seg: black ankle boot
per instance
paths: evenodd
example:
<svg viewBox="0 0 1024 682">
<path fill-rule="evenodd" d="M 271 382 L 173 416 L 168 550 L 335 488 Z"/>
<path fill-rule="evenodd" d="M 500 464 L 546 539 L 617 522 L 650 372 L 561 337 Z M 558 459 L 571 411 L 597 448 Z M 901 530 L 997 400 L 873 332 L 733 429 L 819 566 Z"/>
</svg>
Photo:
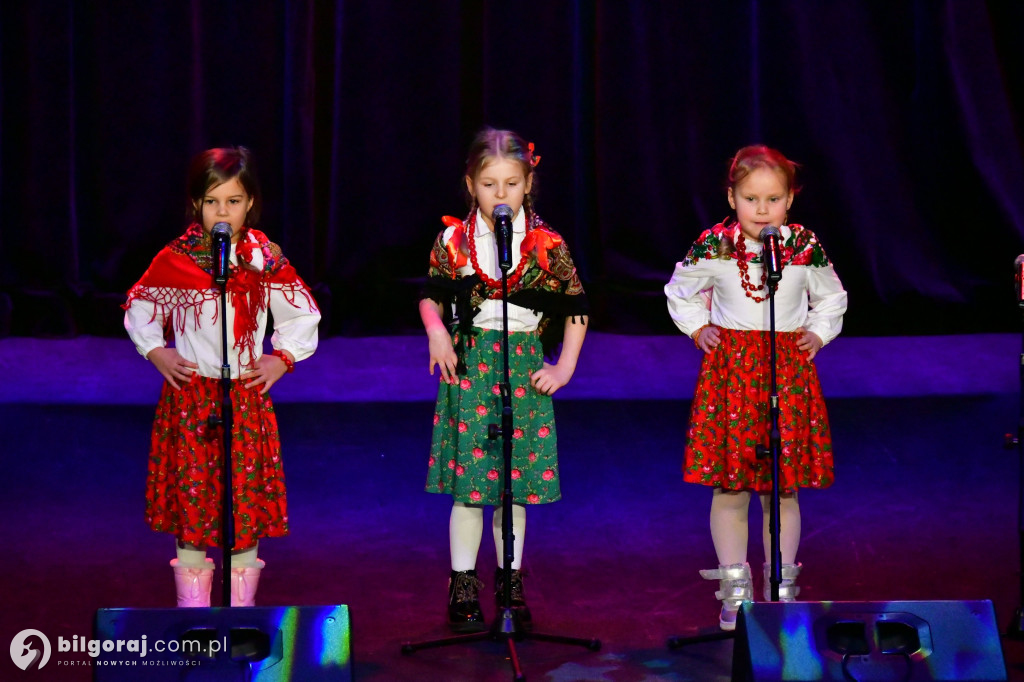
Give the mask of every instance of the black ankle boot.
<svg viewBox="0 0 1024 682">
<path fill-rule="evenodd" d="M 452 571 L 450 575 L 448 611 L 448 624 L 454 632 L 478 632 L 486 629 L 486 624 L 483 616 L 479 599 L 479 590 L 483 587 L 483 583 L 477 579 L 475 570 L 468 571 Z"/>
<path fill-rule="evenodd" d="M 511 597 L 510 604 L 513 615 L 522 629 L 526 631 L 532 629 L 532 615 L 526 603 L 523 585 L 523 571 L 512 569 L 511 574 Z M 497 568 L 495 572 L 495 605 L 500 609 L 504 607 L 503 595 L 504 579 L 502 568 Z"/>
</svg>

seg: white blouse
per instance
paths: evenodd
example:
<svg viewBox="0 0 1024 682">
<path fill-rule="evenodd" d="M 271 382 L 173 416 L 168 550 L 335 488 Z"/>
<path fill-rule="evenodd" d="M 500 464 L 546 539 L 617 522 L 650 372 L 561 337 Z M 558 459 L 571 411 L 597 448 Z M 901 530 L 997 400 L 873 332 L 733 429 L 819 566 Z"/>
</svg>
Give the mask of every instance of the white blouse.
<svg viewBox="0 0 1024 682">
<path fill-rule="evenodd" d="M 677 327 L 689 336 L 708 323 L 729 329 L 766 331 L 770 329 L 769 301 L 757 302 L 747 296 L 742 286 L 736 258 L 710 258 L 686 265 L 677 263 L 671 279 L 664 289 L 668 302 L 669 313 Z M 779 332 L 792 332 L 802 327 L 816 334 L 825 345 L 839 335 L 847 305 L 847 294 L 831 264 L 821 267 L 785 264 L 775 295 L 775 329 Z M 761 281 L 763 265 L 749 262 L 749 280 L 755 284 Z M 752 253 L 760 253 L 763 247 L 761 242 L 747 239 L 745 248 Z M 793 233 L 788 226 L 781 226 L 783 242 Z M 754 295 L 765 296 L 768 292 L 762 289 Z"/>
<path fill-rule="evenodd" d="M 320 314 L 300 291 L 287 294 L 278 286 L 270 285 L 269 310 L 273 315 L 275 327 L 271 340 L 273 348 L 290 352 L 297 362 L 307 358 L 317 349 Z M 188 314 L 183 330 L 169 321 L 174 330 L 174 346 L 182 357 L 199 365 L 197 373 L 204 377 L 220 378 L 222 362 L 222 342 L 220 310 L 219 289 L 216 300 L 202 302 L 194 316 Z M 139 353 L 145 357 L 153 349 L 165 346 L 164 328 L 169 314 L 150 300 L 134 298 L 125 314 L 124 325 Z M 237 379 L 243 370 L 240 366 L 238 349 L 234 348 L 233 334 L 235 313 L 230 301 L 229 291 L 226 322 L 228 333 L 228 356 L 232 379 Z M 264 310 L 258 315 L 255 343 L 257 358 L 262 354 L 268 311 Z M 252 266 L 262 271 L 264 263 L 262 250 L 253 249 Z M 230 262 L 237 265 L 235 244 L 231 244 Z"/>
</svg>

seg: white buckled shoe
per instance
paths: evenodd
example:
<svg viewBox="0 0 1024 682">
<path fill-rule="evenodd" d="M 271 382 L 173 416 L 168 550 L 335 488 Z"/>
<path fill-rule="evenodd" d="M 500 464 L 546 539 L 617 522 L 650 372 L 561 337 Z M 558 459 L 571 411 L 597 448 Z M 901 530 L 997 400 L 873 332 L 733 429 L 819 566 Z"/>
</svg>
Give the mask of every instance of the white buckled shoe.
<svg viewBox="0 0 1024 682">
<path fill-rule="evenodd" d="M 722 601 L 719 624 L 722 630 L 731 631 L 735 629 L 737 616 L 741 603 L 753 600 L 751 571 L 748 563 L 738 563 L 729 565 L 720 565 L 717 569 L 699 570 L 701 577 L 708 580 L 719 580 L 719 589 L 715 594 L 716 598 Z"/>
</svg>

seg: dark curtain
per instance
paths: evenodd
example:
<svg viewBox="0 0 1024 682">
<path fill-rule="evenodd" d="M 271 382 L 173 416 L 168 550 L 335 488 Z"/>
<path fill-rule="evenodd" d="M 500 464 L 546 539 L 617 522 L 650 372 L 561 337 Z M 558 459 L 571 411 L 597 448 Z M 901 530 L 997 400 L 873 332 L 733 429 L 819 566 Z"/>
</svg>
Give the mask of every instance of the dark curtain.
<svg viewBox="0 0 1024 682">
<path fill-rule="evenodd" d="M 530 2 L 376 0 L 85 3 L 9 2 L 0 7 L 0 195 L 0 334 L 119 334 L 123 294 L 185 222 L 184 172 L 191 155 L 210 146 L 246 144 L 258 157 L 265 198 L 264 227 L 314 288 L 325 312 L 325 333 L 373 335 L 417 330 L 416 298 L 441 215 L 465 213 L 461 187 L 465 148 L 484 124 L 515 129 L 537 144 L 539 212 L 567 238 L 592 299 L 595 330 L 631 333 L 671 332 L 661 289 L 696 235 L 728 214 L 723 184 L 728 158 L 741 146 L 758 141 L 777 147 L 801 164 L 802 190 L 789 217 L 817 231 L 852 296 L 846 331 L 855 334 L 932 333 L 1012 330 L 1018 328 L 1012 265 L 1024 242 L 1023 62 L 1018 37 L 1024 4 L 962 0 L 900 2 L 757 0 L 654 2 Z"/>
</svg>

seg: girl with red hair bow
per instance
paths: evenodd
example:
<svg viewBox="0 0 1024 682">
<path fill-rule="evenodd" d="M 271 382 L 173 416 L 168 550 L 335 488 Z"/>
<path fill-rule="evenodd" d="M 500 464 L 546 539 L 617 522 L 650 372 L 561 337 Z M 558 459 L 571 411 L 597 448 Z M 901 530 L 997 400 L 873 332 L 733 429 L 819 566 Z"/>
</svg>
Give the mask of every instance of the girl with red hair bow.
<svg viewBox="0 0 1024 682">
<path fill-rule="evenodd" d="M 447 616 L 451 628 L 462 633 L 485 629 L 480 603 L 476 563 L 483 530 L 483 507 L 495 504 L 492 525 L 499 570 L 495 576 L 495 604 L 504 604 L 499 575 L 503 566 L 501 497 L 504 471 L 502 440 L 488 438 L 488 426 L 501 420 L 500 386 L 503 382 L 502 280 L 494 221 L 494 208 L 505 204 L 512 212 L 512 265 L 508 273 L 508 314 L 509 358 L 514 422 L 512 471 L 514 556 L 512 564 L 511 606 L 521 625 L 528 629 L 532 622 L 523 591 L 522 568 L 526 505 L 548 503 L 561 499 L 552 395 L 572 378 L 585 335 L 588 309 L 584 291 L 565 242 L 533 210 L 532 194 L 536 184 L 534 146 L 511 131 L 484 129 L 470 147 L 464 179 L 471 211 L 465 220 L 445 216 L 445 229 L 437 236 L 431 253 L 429 275 L 419 308 L 429 341 L 430 371 L 437 365 L 440 375 L 426 490 L 453 496 L 449 527 L 451 562 Z M 557 361 L 545 362 L 545 352 L 561 344 Z"/>
</svg>

